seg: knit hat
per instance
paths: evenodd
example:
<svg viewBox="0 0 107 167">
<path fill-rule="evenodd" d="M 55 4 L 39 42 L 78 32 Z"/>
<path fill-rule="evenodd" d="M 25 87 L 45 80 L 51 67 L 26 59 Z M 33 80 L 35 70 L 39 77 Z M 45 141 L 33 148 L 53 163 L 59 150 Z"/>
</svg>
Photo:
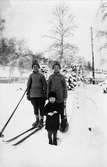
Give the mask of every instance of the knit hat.
<svg viewBox="0 0 107 167">
<path fill-rule="evenodd" d="M 58 65 L 61 70 L 61 66 L 59 62 L 58 61 L 54 61 L 54 63 L 52 67 L 53 70 L 54 68 L 55 67 L 53 66 Z"/>
<path fill-rule="evenodd" d="M 32 69 L 34 65 L 37 65 L 39 69 L 40 67 L 40 66 L 37 60 L 33 60 L 32 63 Z"/>
<path fill-rule="evenodd" d="M 53 97 L 57 98 L 56 97 L 56 93 L 51 91 L 50 93 L 49 91 L 48 98 Z"/>
</svg>

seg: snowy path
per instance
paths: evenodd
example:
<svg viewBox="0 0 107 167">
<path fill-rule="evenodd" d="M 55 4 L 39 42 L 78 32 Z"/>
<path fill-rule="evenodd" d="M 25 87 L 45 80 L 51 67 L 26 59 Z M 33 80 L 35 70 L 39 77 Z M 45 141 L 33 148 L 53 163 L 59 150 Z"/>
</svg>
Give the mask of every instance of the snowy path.
<svg viewBox="0 0 107 167">
<path fill-rule="evenodd" d="M 2 137 L 0 140 L 0 167 L 50 167 L 106 167 L 107 165 L 106 155 L 107 149 L 107 142 L 106 121 L 107 119 L 106 108 L 107 95 L 102 93 L 100 87 L 89 86 L 87 87 L 82 87 L 70 92 L 69 93 L 67 104 L 67 111 L 70 127 L 68 132 L 64 134 L 58 132 L 59 141 L 58 146 L 51 146 L 48 144 L 47 133 L 45 129 L 43 129 L 36 134 L 32 136 L 26 141 L 17 147 L 13 147 L 9 144 L 2 143 Z M 1 93 L 0 97 L 1 105 L 0 103 L 2 109 L 0 113 L 0 130 L 8 118 L 23 93 L 24 85 L 1 85 L 0 89 L 2 93 Z M 29 128 L 34 120 L 33 110 L 31 104 L 24 98 L 18 109 L 12 119 L 4 133 L 6 138 L 8 138 L 15 135 L 23 129 Z M 92 128 L 92 133 L 87 129 L 90 127 Z M 21 87 L 23 90 L 18 89 Z"/>
</svg>

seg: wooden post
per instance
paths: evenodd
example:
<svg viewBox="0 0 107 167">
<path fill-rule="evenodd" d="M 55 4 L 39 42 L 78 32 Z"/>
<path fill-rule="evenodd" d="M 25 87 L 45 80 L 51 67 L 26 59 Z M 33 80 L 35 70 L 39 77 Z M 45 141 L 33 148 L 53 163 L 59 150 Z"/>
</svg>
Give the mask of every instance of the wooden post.
<svg viewBox="0 0 107 167">
<path fill-rule="evenodd" d="M 95 74 L 94 61 L 94 56 L 93 43 L 93 28 L 91 26 L 91 44 L 92 58 L 92 81 L 94 85 L 95 83 Z"/>
</svg>

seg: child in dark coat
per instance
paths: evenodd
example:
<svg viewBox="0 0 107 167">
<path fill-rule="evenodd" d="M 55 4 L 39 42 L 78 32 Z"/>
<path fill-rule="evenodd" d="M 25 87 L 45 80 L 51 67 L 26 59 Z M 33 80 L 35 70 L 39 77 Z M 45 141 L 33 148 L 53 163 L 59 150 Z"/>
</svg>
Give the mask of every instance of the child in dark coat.
<svg viewBox="0 0 107 167">
<path fill-rule="evenodd" d="M 59 118 L 60 112 L 58 104 L 56 102 L 56 96 L 55 92 L 50 92 L 48 96 L 48 100 L 49 100 L 47 104 L 45 105 L 44 110 L 44 114 L 46 117 L 46 123 L 45 127 L 48 133 L 49 144 L 56 145 L 57 145 L 57 132 L 59 128 L 60 123 L 60 119 Z"/>
</svg>

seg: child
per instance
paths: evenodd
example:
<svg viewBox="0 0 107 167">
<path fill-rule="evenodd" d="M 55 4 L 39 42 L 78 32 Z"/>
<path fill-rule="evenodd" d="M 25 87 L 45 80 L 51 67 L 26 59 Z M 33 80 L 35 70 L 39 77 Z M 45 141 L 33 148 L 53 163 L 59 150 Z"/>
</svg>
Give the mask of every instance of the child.
<svg viewBox="0 0 107 167">
<path fill-rule="evenodd" d="M 48 95 L 48 100 L 49 100 L 45 107 L 44 108 L 44 114 L 46 117 L 46 127 L 45 127 L 47 130 L 48 134 L 49 144 L 53 145 L 57 145 L 57 132 L 59 128 L 59 115 L 60 113 L 59 108 L 56 102 L 56 93 L 54 92 L 50 92 Z"/>
<path fill-rule="evenodd" d="M 42 114 L 44 107 L 45 102 L 47 93 L 47 83 L 45 78 L 44 75 L 39 72 L 39 68 L 40 68 L 39 64 L 36 59 L 34 62 L 33 60 L 32 67 L 33 71 L 30 75 L 28 79 L 27 86 L 27 96 L 28 100 L 30 100 L 32 105 L 33 105 L 35 117 L 36 117 L 36 121 L 31 125 L 35 127 L 39 125 L 40 126 L 44 125 L 43 124 L 43 118 Z"/>
<path fill-rule="evenodd" d="M 60 73 L 61 67 L 60 63 L 57 61 L 55 61 L 52 67 L 53 71 L 54 69 L 53 74 L 50 75 L 48 81 L 48 86 L 47 89 L 49 94 L 50 91 L 54 91 L 56 94 L 56 101 L 60 109 L 61 115 L 61 120 L 63 120 L 64 116 L 64 106 L 66 106 L 67 94 L 67 87 L 65 77 Z"/>
</svg>

